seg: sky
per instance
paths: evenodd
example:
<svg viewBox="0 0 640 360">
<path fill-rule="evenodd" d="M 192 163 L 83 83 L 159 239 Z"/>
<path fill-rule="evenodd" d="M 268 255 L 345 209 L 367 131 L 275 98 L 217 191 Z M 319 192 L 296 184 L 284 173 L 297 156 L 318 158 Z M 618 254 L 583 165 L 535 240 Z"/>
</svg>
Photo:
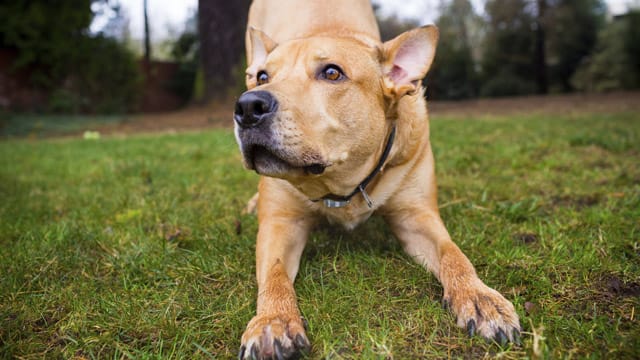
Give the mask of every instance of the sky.
<svg viewBox="0 0 640 360">
<path fill-rule="evenodd" d="M 179 32 L 183 29 L 185 21 L 196 9 L 198 0 L 148 0 L 151 35 L 154 41 L 163 40 Z M 400 17 L 417 19 L 422 24 L 433 23 L 437 14 L 436 9 L 441 0 L 378 0 L 383 14 L 395 14 Z M 143 33 L 143 0 L 119 0 L 129 18 L 132 38 L 141 38 Z M 612 14 L 618 14 L 626 11 L 629 4 L 639 5 L 640 0 L 605 0 Z M 481 13 L 483 0 L 471 0 L 477 10 Z M 91 28 L 97 30 L 102 26 L 99 18 Z"/>
</svg>

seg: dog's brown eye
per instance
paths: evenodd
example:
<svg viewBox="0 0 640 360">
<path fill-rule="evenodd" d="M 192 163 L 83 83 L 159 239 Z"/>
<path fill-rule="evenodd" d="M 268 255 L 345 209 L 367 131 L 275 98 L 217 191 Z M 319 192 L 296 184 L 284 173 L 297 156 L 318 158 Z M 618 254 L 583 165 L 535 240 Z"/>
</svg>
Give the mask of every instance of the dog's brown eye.
<svg viewBox="0 0 640 360">
<path fill-rule="evenodd" d="M 323 69 L 322 74 L 322 78 L 323 78 L 330 81 L 336 81 L 341 80 L 344 76 L 343 72 L 342 71 L 338 66 L 334 65 L 328 65 Z"/>
<path fill-rule="evenodd" d="M 269 80 L 269 75 L 264 71 L 259 71 L 257 75 L 257 85 L 261 85 L 266 84 Z"/>
</svg>

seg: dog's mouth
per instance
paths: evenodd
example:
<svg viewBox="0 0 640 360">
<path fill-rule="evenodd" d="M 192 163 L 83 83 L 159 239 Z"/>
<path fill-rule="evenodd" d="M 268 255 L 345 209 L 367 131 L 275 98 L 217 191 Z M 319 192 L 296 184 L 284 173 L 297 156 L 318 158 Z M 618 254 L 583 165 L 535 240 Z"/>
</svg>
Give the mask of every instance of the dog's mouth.
<svg viewBox="0 0 640 360">
<path fill-rule="evenodd" d="M 319 175 L 323 173 L 328 166 L 320 162 L 312 161 L 305 161 L 303 155 L 301 160 L 292 160 L 294 157 L 281 150 L 256 144 L 245 147 L 242 151 L 248 168 L 256 171 L 258 174 L 273 177 L 284 177 L 294 175 Z"/>
</svg>

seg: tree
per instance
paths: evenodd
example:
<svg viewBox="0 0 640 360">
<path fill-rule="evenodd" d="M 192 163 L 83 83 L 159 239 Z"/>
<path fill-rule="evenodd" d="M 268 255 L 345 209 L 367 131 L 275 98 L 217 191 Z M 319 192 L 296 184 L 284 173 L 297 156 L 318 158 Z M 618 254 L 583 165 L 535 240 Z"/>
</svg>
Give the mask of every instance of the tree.
<svg viewBox="0 0 640 360">
<path fill-rule="evenodd" d="M 476 43 L 482 32 L 482 20 L 475 12 L 469 0 L 454 0 L 441 4 L 440 16 L 436 21 L 440 34 L 440 38 L 435 60 L 427 76 L 427 96 L 431 99 L 461 99 L 477 96 L 478 88 L 478 77 L 473 52 L 472 43 Z"/>
<path fill-rule="evenodd" d="M 248 0 L 225 1 L 221 0 L 198 0 L 198 30 L 200 42 L 200 51 L 204 85 L 203 101 L 226 97 L 232 88 L 238 87 L 241 82 L 238 73 L 243 72 L 244 36 L 246 27 L 249 4 Z"/>
<path fill-rule="evenodd" d="M 483 90 L 484 95 L 512 95 L 529 93 L 535 90 L 539 93 L 546 93 L 550 90 L 564 92 L 572 90 L 571 78 L 575 70 L 585 57 L 591 53 L 596 41 L 596 34 L 601 26 L 604 14 L 604 7 L 601 0 L 489 0 L 486 7 L 488 16 L 489 28 L 486 44 L 487 51 L 483 60 L 483 66 L 485 78 Z"/>
<path fill-rule="evenodd" d="M 624 37 L 624 50 L 630 62 L 631 72 L 635 75 L 633 79 L 636 88 L 640 87 L 640 40 L 640 27 L 637 25 L 640 24 L 640 9 L 637 8 L 626 14 L 625 18 L 626 22 L 626 27 Z"/>
<path fill-rule="evenodd" d="M 38 74 L 34 81 L 40 85 L 46 85 L 64 75 L 66 66 L 65 61 L 74 51 L 69 44 L 82 36 L 92 21 L 91 0 L 75 0 L 50 2 L 44 1 L 15 0 L 3 2 L 0 6 L 0 43 L 5 47 L 18 49 L 18 57 L 14 63 L 14 67 L 24 67 L 32 65 L 46 67 L 46 73 Z"/>
<path fill-rule="evenodd" d="M 535 19 L 530 3 L 526 0 L 487 0 L 486 9 L 488 20 L 485 42 L 485 51 L 482 58 L 483 85 L 481 89 L 481 94 L 487 96 L 500 96 L 528 94 L 535 91 L 535 68 L 533 60 L 535 41 L 535 35 L 532 30 Z"/>
<path fill-rule="evenodd" d="M 42 89 L 49 95 L 49 109 L 67 112 L 84 111 L 124 111 L 129 109 L 133 103 L 137 92 L 136 85 L 138 79 L 135 61 L 132 55 L 114 39 L 98 34 L 91 34 L 89 28 L 94 16 L 92 5 L 97 4 L 117 6 L 117 1 L 101 0 L 67 0 L 63 1 L 35 0 L 13 0 L 0 3 L 0 46 L 15 49 L 18 55 L 13 64 L 14 68 L 30 68 L 32 86 Z"/>
<path fill-rule="evenodd" d="M 378 23 L 381 39 L 383 41 L 387 41 L 392 39 L 404 32 L 419 26 L 417 22 L 413 21 L 414 20 L 401 19 L 394 15 L 394 16 L 383 17 L 379 12 L 375 12 Z"/>
<path fill-rule="evenodd" d="M 151 56 L 151 43 L 149 26 L 148 7 L 148 1 L 144 0 L 143 3 L 144 25 L 144 58 L 146 63 L 149 63 Z"/>
<path fill-rule="evenodd" d="M 640 88 L 640 54 L 637 41 L 639 33 L 637 24 L 640 19 L 640 12 L 636 11 L 625 15 L 617 17 L 600 32 L 595 50 L 580 66 L 572 78 L 572 85 L 577 89 L 582 91 L 599 92 L 626 89 L 635 89 Z"/>
<path fill-rule="evenodd" d="M 597 35 L 604 22 L 606 8 L 601 0 L 549 0 L 550 9 L 545 14 L 547 49 L 549 54 L 548 59 L 551 83 L 556 91 L 566 92 L 572 91 L 571 78 L 580 64 L 594 49 L 597 39 Z"/>
</svg>

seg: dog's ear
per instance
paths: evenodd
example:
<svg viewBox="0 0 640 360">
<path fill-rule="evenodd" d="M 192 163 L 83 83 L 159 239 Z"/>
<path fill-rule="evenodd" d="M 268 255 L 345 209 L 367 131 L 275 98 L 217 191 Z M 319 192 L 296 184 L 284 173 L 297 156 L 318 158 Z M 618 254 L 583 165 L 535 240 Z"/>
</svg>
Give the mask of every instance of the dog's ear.
<svg viewBox="0 0 640 360">
<path fill-rule="evenodd" d="M 390 92 L 392 96 L 399 98 L 406 94 L 413 93 L 418 88 L 419 82 L 423 79 L 430 67 L 434 58 L 437 43 L 439 34 L 436 26 L 429 25 L 408 31 L 383 44 L 383 66 L 385 86 Z"/>
<path fill-rule="evenodd" d="M 254 82 L 255 84 L 255 76 L 259 68 L 265 62 L 268 55 L 277 45 L 272 39 L 263 32 L 250 26 L 247 32 L 247 62 L 248 66 L 246 71 L 247 83 Z"/>
</svg>

